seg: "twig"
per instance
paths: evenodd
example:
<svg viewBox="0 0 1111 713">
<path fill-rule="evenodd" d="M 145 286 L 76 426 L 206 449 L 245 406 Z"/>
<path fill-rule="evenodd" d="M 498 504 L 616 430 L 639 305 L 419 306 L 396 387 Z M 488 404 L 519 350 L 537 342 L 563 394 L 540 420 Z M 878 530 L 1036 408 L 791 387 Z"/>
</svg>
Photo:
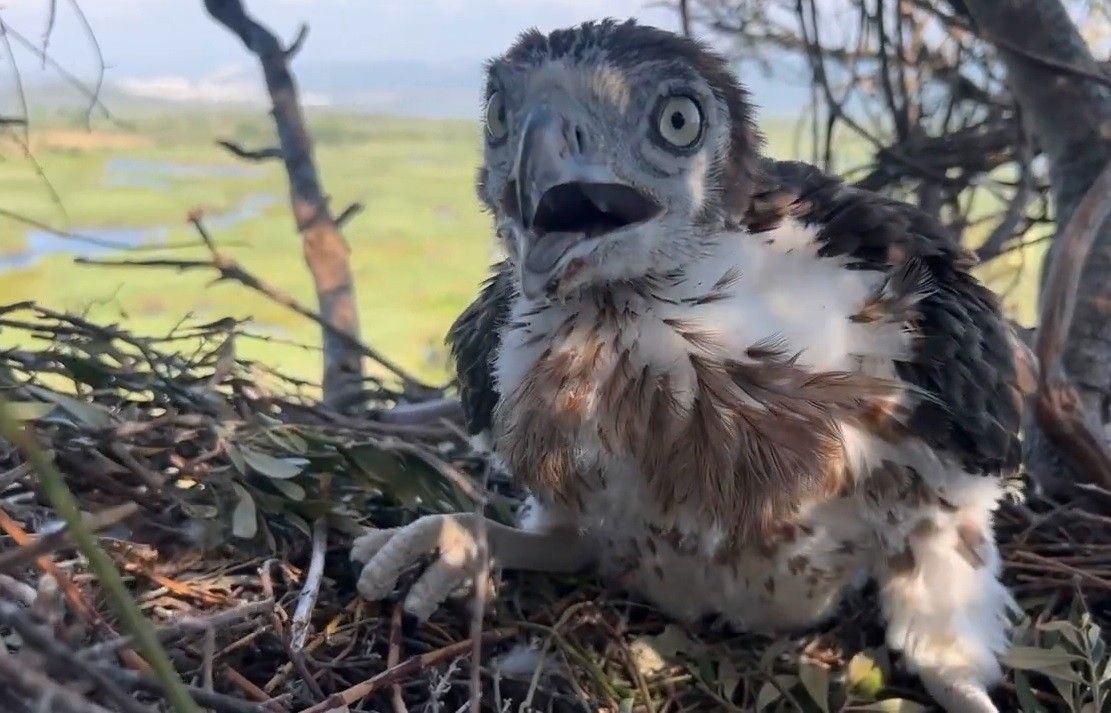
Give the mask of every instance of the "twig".
<svg viewBox="0 0 1111 713">
<path fill-rule="evenodd" d="M 311 619 L 323 577 L 324 563 L 324 554 L 327 541 L 327 518 L 319 517 L 313 523 L 311 558 L 304 585 L 300 593 L 290 627 L 290 646 L 293 651 L 300 651 L 304 649 L 305 643 L 311 628 Z"/>
<path fill-rule="evenodd" d="M 36 56 L 40 58 L 43 63 L 49 66 L 70 85 L 86 96 L 92 106 L 100 111 L 104 118 L 119 126 L 129 128 L 127 124 L 118 120 L 108 109 L 99 98 L 99 88 L 95 91 L 88 88 L 83 81 L 71 73 L 49 55 L 9 25 L 5 25 L 7 33 L 26 49 Z"/>
<path fill-rule="evenodd" d="M 99 98 L 103 87 L 105 72 L 105 64 L 102 50 L 95 34 L 78 0 L 70 0 L 69 3 L 78 20 L 80 26 L 93 50 L 96 62 L 96 76 L 93 88 L 90 91 L 89 101 L 85 113 L 85 123 L 87 128 L 91 129 L 92 114 L 99 102 Z M 44 39 L 42 51 L 44 58 L 46 55 L 46 43 Z"/>
<path fill-rule="evenodd" d="M 100 670 L 83 660 L 28 619 L 26 613 L 18 607 L 10 603 L 0 601 L 0 621 L 15 630 L 25 642 L 42 652 L 54 661 L 66 663 L 69 667 L 85 676 L 97 684 L 105 694 L 119 705 L 127 713 L 151 713 L 151 709 L 139 703 Z"/>
<path fill-rule="evenodd" d="M 433 423 L 445 419 L 455 422 L 462 422 L 463 416 L 462 406 L 458 398 L 448 397 L 419 402 L 401 404 L 374 414 L 377 420 L 385 423 L 409 425 Z"/>
<path fill-rule="evenodd" d="M 31 606 L 36 599 L 37 595 L 35 589 L 27 584 L 5 574 L 0 574 L 0 593 L 6 596 L 27 606 Z"/>
<path fill-rule="evenodd" d="M 403 602 L 399 601 L 393 608 L 391 615 L 388 641 L 387 662 L 387 669 L 391 669 L 397 666 L 401 660 L 401 654 L 403 634 L 402 628 Z M 395 713 L 409 713 L 404 700 L 400 682 L 394 682 L 390 687 L 390 700 Z"/>
<path fill-rule="evenodd" d="M 3 493 L 8 487 L 21 480 L 33 472 L 33 468 L 27 463 L 23 463 L 15 467 L 4 473 L 0 474 L 0 493 Z"/>
<path fill-rule="evenodd" d="M 78 547 L 86 557 L 109 601 L 122 621 L 134 636 L 146 660 L 159 678 L 169 701 L 177 713 L 200 713 L 186 691 L 168 656 L 155 636 L 153 629 L 132 600 L 114 564 L 85 525 L 73 495 L 52 463 L 14 419 L 9 415 L 6 401 L 0 404 L 0 435 L 18 446 L 37 471 L 42 487 L 56 511 L 67 524 Z"/>
<path fill-rule="evenodd" d="M 323 575 L 324 555 L 327 539 L 327 517 L 319 517 L 314 521 L 312 535 L 312 547 L 310 563 L 291 623 L 289 647 L 290 656 L 307 686 L 319 699 L 324 697 L 324 693 L 306 665 L 304 647 L 311 628 L 311 619 L 319 592 Z"/>
<path fill-rule="evenodd" d="M 76 692 L 57 683 L 48 677 L 29 667 L 19 664 L 11 655 L 7 654 L 4 648 L 0 646 L 0 676 L 7 680 L 12 686 L 39 699 L 47 698 L 58 703 L 60 707 L 74 713 L 114 713 L 108 709 L 87 700 Z"/>
<path fill-rule="evenodd" d="M 182 617 L 172 625 L 157 629 L 155 635 L 162 643 L 168 643 L 188 635 L 202 632 L 210 628 L 219 628 L 259 613 L 267 612 L 272 608 L 274 601 L 271 597 L 223 611 L 206 617 Z M 91 645 L 80 652 L 81 656 L 94 659 L 103 657 L 123 647 L 132 645 L 134 639 L 128 635 Z"/>
<path fill-rule="evenodd" d="M 234 155 L 239 158 L 251 161 L 261 161 L 275 159 L 284 159 L 283 151 L 278 147 L 268 147 L 261 149 L 248 149 L 237 143 L 230 140 L 217 140 L 216 144 L 220 146 Z"/>
<path fill-rule="evenodd" d="M 67 600 L 79 617 L 88 622 L 98 622 L 102 620 L 100 616 L 73 582 L 51 559 L 45 556 L 36 557 L 35 563 L 39 570 L 54 577 L 63 589 Z M 27 546 L 32 543 L 32 538 L 0 507 L 0 529 L 10 536 L 18 545 Z"/>
<path fill-rule="evenodd" d="M 34 541 L 17 549 L 0 553 L 0 572 L 15 569 L 48 553 L 62 546 L 68 538 L 67 528 L 63 527 L 41 536 Z M 134 514 L 138 509 L 138 505 L 132 502 L 128 502 L 91 515 L 85 515 L 85 522 L 90 532 L 96 532 L 111 527 Z"/>
<path fill-rule="evenodd" d="M 1039 383 L 1035 404 L 1037 422 L 1058 451 L 1070 464 L 1076 472 L 1090 482 L 1111 489 L 1111 452 L 1104 439 L 1086 420 L 1084 406 L 1076 389 L 1069 381 L 1062 360 L 1066 339 L 1071 326 L 1083 266 L 1101 228 L 1111 215 L 1111 162 L 1092 184 L 1055 242 L 1054 256 L 1042 292 L 1043 300 L 1035 349 L 1040 365 Z"/>
<path fill-rule="evenodd" d="M 224 671 L 224 677 L 227 682 L 244 693 L 247 696 L 256 702 L 269 704 L 271 708 L 275 707 L 274 699 L 270 697 L 267 693 L 254 684 L 233 668 L 227 666 Z M 284 706 L 280 707 L 284 710 Z"/>
<path fill-rule="evenodd" d="M 303 710 L 299 713 L 324 713 L 332 709 L 348 706 L 381 690 L 392 683 L 405 680 L 427 668 L 441 664 L 473 651 L 473 642 L 468 639 L 423 654 L 412 656 L 401 663 L 343 691 L 332 695 L 320 703 Z M 495 643 L 517 635 L 520 631 L 519 627 L 514 626 L 486 631 L 481 637 L 485 643 Z"/>
<path fill-rule="evenodd" d="M 425 385 L 387 357 L 329 322 L 319 313 L 308 308 L 281 289 L 249 272 L 236 261 L 219 250 L 204 226 L 198 213 L 194 212 L 188 217 L 213 255 L 210 261 L 165 259 L 137 260 L 107 260 L 78 258 L 74 261 L 79 264 L 120 267 L 160 267 L 180 270 L 197 269 L 215 269 L 220 275 L 218 279 L 237 282 L 311 320 L 363 355 L 377 362 L 400 378 L 403 383 L 422 392 L 430 391 L 431 387 Z"/>
<path fill-rule="evenodd" d="M 190 698 L 190 704 L 195 711 L 197 704 L 210 708 L 220 713 L 269 713 L 279 710 L 272 704 L 257 704 L 223 694 L 210 692 L 198 687 L 183 685 L 183 689 Z M 133 689 L 141 690 L 168 697 L 166 689 L 158 679 L 148 677 L 138 673 L 115 668 L 103 667 L 103 671 L 123 685 Z"/>
<path fill-rule="evenodd" d="M 484 496 L 475 499 L 476 536 L 478 569 L 474 578 L 474 595 L 472 605 L 474 609 L 470 624 L 470 632 L 472 647 L 470 665 L 470 696 L 469 701 L 471 713 L 481 713 L 481 653 L 482 639 L 481 634 L 487 598 L 487 589 L 490 585 L 490 563 L 489 542 L 485 510 L 486 502 Z M 483 467 L 482 491 L 487 489 L 490 467 Z"/>
<path fill-rule="evenodd" d="M 342 227 L 351 219 L 362 212 L 365 208 L 363 204 L 358 202 L 354 202 L 342 210 L 337 216 L 335 220 L 336 224 Z"/>
</svg>

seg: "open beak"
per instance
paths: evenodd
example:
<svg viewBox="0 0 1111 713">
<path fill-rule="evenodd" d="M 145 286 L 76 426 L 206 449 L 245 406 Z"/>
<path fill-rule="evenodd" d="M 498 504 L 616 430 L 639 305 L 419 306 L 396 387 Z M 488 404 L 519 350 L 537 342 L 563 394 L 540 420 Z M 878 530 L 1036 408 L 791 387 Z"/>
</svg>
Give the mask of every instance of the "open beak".
<svg viewBox="0 0 1111 713">
<path fill-rule="evenodd" d="M 557 284 L 564 266 L 564 258 L 577 244 L 650 219 L 660 213 L 660 206 L 642 192 L 618 180 L 611 170 L 591 157 L 565 119 L 545 104 L 531 111 L 526 120 L 515 164 L 514 179 L 507 187 L 506 204 L 519 215 L 525 235 L 520 257 L 522 289 L 529 298 L 538 297 Z"/>
</svg>

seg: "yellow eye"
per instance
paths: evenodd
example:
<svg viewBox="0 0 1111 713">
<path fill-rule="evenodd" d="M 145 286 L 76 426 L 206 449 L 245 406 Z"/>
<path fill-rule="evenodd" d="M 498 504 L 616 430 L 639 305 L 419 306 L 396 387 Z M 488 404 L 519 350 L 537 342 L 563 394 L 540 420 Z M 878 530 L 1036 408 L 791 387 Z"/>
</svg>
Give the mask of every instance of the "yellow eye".
<svg viewBox="0 0 1111 713">
<path fill-rule="evenodd" d="M 500 91 L 494 91 L 486 102 L 485 117 L 485 126 L 488 138 L 492 142 L 498 142 L 505 138 L 508 132 L 508 127 L 504 99 Z"/>
<path fill-rule="evenodd" d="M 697 102 L 689 96 L 681 95 L 672 95 L 661 100 L 657 114 L 657 127 L 660 137 L 670 145 L 680 148 L 688 148 L 694 145 L 701 137 L 703 125 L 703 119 L 702 112 Z"/>
</svg>

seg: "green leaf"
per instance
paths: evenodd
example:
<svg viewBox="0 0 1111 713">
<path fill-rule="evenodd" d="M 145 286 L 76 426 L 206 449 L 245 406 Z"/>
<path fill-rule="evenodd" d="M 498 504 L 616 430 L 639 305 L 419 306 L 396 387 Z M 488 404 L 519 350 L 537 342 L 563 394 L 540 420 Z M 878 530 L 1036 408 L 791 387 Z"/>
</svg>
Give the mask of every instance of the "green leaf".
<svg viewBox="0 0 1111 713">
<path fill-rule="evenodd" d="M 246 489 L 235 483 L 231 484 L 237 495 L 237 502 L 232 515 L 232 532 L 235 537 L 243 539 L 252 539 L 257 533 L 258 525 L 256 507 L 253 499 Z"/>
<path fill-rule="evenodd" d="M 230 460 L 238 472 L 244 476 L 249 474 L 247 464 L 239 447 L 233 444 L 229 444 L 226 448 L 226 452 Z"/>
<path fill-rule="evenodd" d="M 755 711 L 758 713 L 774 703 L 780 699 L 782 695 L 781 690 L 791 690 L 799 680 L 793 676 L 780 674 L 773 677 L 778 684 L 778 687 L 770 680 L 765 681 L 757 696 Z"/>
<path fill-rule="evenodd" d="M 301 461 L 295 462 L 291 459 L 281 459 L 245 446 L 240 446 L 240 450 L 245 461 L 250 468 L 262 475 L 274 479 L 287 479 L 295 477 L 302 472 L 305 464 Z"/>
<path fill-rule="evenodd" d="M 311 529 L 308 523 L 297 514 L 287 512 L 284 516 L 284 520 L 293 526 L 307 538 L 311 538 Z"/>
<path fill-rule="evenodd" d="M 384 494 L 396 500 L 405 507 L 422 507 L 434 512 L 443 512 L 473 509 L 474 505 L 465 498 L 433 467 L 423 459 L 412 455 L 393 453 L 373 443 L 365 443 L 346 449 L 345 453 L 356 468 L 368 476 Z"/>
<path fill-rule="evenodd" d="M 755 707 L 756 713 L 759 713 L 780 699 L 781 694 L 778 688 L 770 681 L 766 681 L 761 688 L 757 696 Z"/>
<path fill-rule="evenodd" d="M 727 700 L 732 700 L 734 694 L 742 679 L 742 675 L 731 659 L 727 656 L 721 656 L 718 660 L 718 682 L 722 697 Z"/>
<path fill-rule="evenodd" d="M 83 401 L 76 398 L 37 386 L 27 386 L 28 391 L 41 398 L 55 404 L 90 428 L 101 429 L 109 427 L 112 421 L 108 411 L 99 405 Z"/>
<path fill-rule="evenodd" d="M 280 491 L 288 499 L 299 502 L 305 499 L 306 493 L 303 487 L 294 482 L 289 480 L 271 479 L 269 482 L 271 486 Z"/>
<path fill-rule="evenodd" d="M 55 409 L 55 404 L 36 401 L 16 401 L 7 403 L 7 412 L 15 421 L 34 421 L 43 418 Z"/>
<path fill-rule="evenodd" d="M 1045 708 L 1038 703 L 1028 678 L 1022 671 L 1014 671 L 1014 683 L 1016 695 L 1020 706 L 1023 713 L 1045 713 Z"/>
<path fill-rule="evenodd" d="M 1008 666 L 1015 669 L 1043 672 L 1047 669 L 1068 665 L 1081 659 L 1079 655 L 1072 654 L 1060 647 L 1044 648 L 1025 646 L 1016 646 L 1011 648 L 1003 658 L 1004 663 Z"/>
<path fill-rule="evenodd" d="M 265 431 L 265 435 L 273 442 L 276 447 L 283 451 L 300 455 L 304 455 L 308 449 L 308 445 L 302 437 L 290 431 L 286 430 L 273 429 Z"/>
<path fill-rule="evenodd" d="M 851 691 L 859 697 L 871 700 L 876 699 L 884 686 L 884 675 L 883 671 L 873 658 L 866 653 L 860 651 L 850 660 L 846 669 L 846 683 Z"/>
<path fill-rule="evenodd" d="M 810 697 L 824 713 L 828 713 L 829 683 L 829 669 L 823 665 L 813 661 L 802 659 L 799 664 L 799 678 Z"/>
</svg>

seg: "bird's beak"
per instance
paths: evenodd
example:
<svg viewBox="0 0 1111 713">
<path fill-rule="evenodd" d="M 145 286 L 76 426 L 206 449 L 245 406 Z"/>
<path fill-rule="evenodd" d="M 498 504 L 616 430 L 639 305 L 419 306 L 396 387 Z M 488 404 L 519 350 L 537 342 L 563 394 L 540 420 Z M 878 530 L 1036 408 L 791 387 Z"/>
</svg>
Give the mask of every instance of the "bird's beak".
<svg viewBox="0 0 1111 713">
<path fill-rule="evenodd" d="M 546 103 L 535 108 L 526 118 L 506 200 L 518 214 L 524 230 L 520 253 L 521 284 L 526 297 L 535 298 L 557 286 L 572 248 L 580 243 L 650 219 L 660 212 L 660 206 L 643 192 L 620 181 L 598 156 L 574 123 Z"/>
</svg>

